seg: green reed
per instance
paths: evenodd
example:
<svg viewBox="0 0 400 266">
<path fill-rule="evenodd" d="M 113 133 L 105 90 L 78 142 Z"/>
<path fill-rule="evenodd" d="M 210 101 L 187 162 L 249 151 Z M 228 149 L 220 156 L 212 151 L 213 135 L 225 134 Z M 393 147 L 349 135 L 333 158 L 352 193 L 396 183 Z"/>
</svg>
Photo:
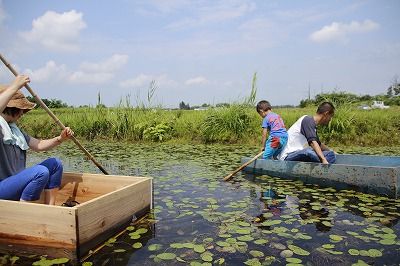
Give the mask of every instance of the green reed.
<svg viewBox="0 0 400 266">
<path fill-rule="evenodd" d="M 261 119 L 254 108 L 241 104 L 234 104 L 228 107 L 207 109 L 203 111 L 185 110 L 164 110 L 160 108 L 143 108 L 121 107 L 114 108 L 96 107 L 53 109 L 54 114 L 67 126 L 71 126 L 77 137 L 89 140 L 99 139 L 133 141 L 149 141 L 153 142 L 166 141 L 175 141 L 199 143 L 239 143 L 257 145 L 261 142 Z M 320 128 L 320 137 L 323 141 L 335 146 L 346 145 L 357 145 L 380 146 L 400 145 L 400 107 L 392 107 L 386 110 L 360 110 L 347 105 L 338 108 L 329 126 Z M 45 112 L 39 109 L 30 112 L 24 116 L 20 123 L 21 127 L 32 136 L 40 138 L 53 137 L 61 131 Z M 288 129 L 299 117 L 306 114 L 311 115 L 315 114 L 316 106 L 306 108 L 277 108 L 272 110 L 281 115 Z"/>
</svg>

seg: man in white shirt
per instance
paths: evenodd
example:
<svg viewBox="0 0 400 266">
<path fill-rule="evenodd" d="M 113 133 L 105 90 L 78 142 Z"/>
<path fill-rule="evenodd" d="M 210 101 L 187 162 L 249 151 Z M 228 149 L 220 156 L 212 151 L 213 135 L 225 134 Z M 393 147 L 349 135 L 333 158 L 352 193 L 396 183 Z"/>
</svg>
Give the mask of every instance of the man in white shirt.
<svg viewBox="0 0 400 266">
<path fill-rule="evenodd" d="M 289 138 L 286 146 L 278 158 L 281 160 L 294 161 L 317 162 L 325 164 L 334 163 L 336 160 L 336 154 L 320 141 L 317 132 L 317 125 L 328 125 L 333 116 L 335 109 L 332 103 L 328 102 L 322 102 L 319 106 L 315 115 L 311 116 L 305 115 L 300 118 L 289 128 L 288 132 Z"/>
</svg>

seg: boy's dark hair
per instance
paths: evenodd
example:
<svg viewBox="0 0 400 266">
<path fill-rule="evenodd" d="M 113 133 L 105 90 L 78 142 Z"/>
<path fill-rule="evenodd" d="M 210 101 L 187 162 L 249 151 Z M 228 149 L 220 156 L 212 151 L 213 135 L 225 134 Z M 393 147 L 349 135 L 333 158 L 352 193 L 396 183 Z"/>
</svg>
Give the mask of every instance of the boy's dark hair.
<svg viewBox="0 0 400 266">
<path fill-rule="evenodd" d="M 335 110 L 335 108 L 331 102 L 323 102 L 318 106 L 317 113 L 318 114 L 322 114 L 326 112 L 330 113 L 328 114 L 333 114 Z"/>
<path fill-rule="evenodd" d="M 263 111 L 267 111 L 272 109 L 271 105 L 268 101 L 264 100 L 263 100 L 259 102 L 258 101 L 256 108 L 257 112 Z"/>
<path fill-rule="evenodd" d="M 21 109 L 14 107 L 6 107 L 3 111 L 3 113 L 7 115 L 14 116 L 18 114 L 19 113 Z"/>
</svg>

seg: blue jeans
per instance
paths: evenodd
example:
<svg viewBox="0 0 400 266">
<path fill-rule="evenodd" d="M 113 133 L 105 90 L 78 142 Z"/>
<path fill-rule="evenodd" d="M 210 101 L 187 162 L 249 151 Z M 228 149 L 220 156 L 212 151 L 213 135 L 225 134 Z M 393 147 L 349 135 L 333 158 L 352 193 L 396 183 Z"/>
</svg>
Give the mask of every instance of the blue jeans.
<svg viewBox="0 0 400 266">
<path fill-rule="evenodd" d="M 25 169 L 17 174 L 0 181 L 0 199 L 11 200 L 15 200 L 17 201 L 21 199 L 27 201 L 31 201 L 38 200 L 42 191 L 45 189 L 51 189 L 60 187 L 63 170 L 61 161 L 57 158 L 50 158 L 37 165 Z"/>
<path fill-rule="evenodd" d="M 288 137 L 286 136 L 283 136 L 279 137 L 269 137 L 265 145 L 265 149 L 262 158 L 265 159 L 273 159 L 277 157 L 282 151 L 285 146 L 286 146 L 288 139 Z"/>
<path fill-rule="evenodd" d="M 314 150 L 310 147 L 307 148 L 290 153 L 289 153 L 285 159 L 287 161 L 295 161 L 312 162 L 316 162 L 321 163 L 320 159 Z M 335 163 L 336 159 L 336 154 L 332 151 L 323 151 L 323 153 L 326 159 L 329 163 Z"/>
</svg>

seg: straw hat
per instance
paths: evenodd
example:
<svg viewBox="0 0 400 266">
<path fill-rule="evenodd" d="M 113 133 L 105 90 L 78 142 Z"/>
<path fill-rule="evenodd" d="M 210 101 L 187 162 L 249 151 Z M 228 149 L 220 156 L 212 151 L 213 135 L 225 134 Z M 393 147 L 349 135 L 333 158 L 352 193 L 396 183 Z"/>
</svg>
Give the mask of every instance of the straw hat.
<svg viewBox="0 0 400 266">
<path fill-rule="evenodd" d="M 9 102 L 8 101 L 7 107 L 13 107 L 24 110 L 29 110 L 33 109 L 36 105 L 36 104 L 31 102 L 19 91 L 17 91 L 12 97 Z M 6 85 L 0 85 L 0 95 L 7 87 Z"/>
</svg>

